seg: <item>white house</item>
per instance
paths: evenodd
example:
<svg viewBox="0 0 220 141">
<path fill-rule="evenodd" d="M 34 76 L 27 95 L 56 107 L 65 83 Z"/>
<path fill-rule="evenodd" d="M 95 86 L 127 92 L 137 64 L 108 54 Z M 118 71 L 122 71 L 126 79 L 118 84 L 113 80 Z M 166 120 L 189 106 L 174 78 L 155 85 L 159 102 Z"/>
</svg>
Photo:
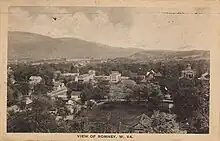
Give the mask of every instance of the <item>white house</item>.
<svg viewBox="0 0 220 141">
<path fill-rule="evenodd" d="M 197 73 L 193 70 L 192 69 L 190 64 L 187 64 L 187 68 L 186 69 L 181 71 L 181 77 L 180 75 L 179 79 L 185 78 L 186 79 L 193 79 L 195 77 L 195 73 Z"/>
<path fill-rule="evenodd" d="M 42 81 L 42 77 L 38 76 L 31 76 L 29 79 L 29 84 L 34 85 L 38 84 Z"/>
<path fill-rule="evenodd" d="M 120 73 L 117 71 L 112 71 L 112 73 L 110 75 L 110 82 L 113 83 L 118 83 L 121 79 L 121 73 Z"/>
<path fill-rule="evenodd" d="M 87 74 L 83 74 L 79 76 L 78 80 L 85 82 L 89 82 L 90 80 L 94 80 L 95 74 L 95 70 L 89 70 Z"/>
<path fill-rule="evenodd" d="M 57 97 L 55 96 L 61 97 L 66 96 L 67 91 L 68 91 L 65 85 L 63 85 L 65 84 L 58 81 L 54 81 L 53 83 L 54 83 L 53 91 L 52 91 L 46 94 L 49 96 L 53 97 Z"/>
<path fill-rule="evenodd" d="M 197 79 L 202 80 L 209 80 L 210 79 L 210 75 L 207 71 L 206 73 L 204 73 Z"/>
<path fill-rule="evenodd" d="M 9 112 L 13 112 L 16 113 L 20 111 L 20 108 L 16 105 L 14 105 L 7 108 L 8 113 Z"/>
</svg>

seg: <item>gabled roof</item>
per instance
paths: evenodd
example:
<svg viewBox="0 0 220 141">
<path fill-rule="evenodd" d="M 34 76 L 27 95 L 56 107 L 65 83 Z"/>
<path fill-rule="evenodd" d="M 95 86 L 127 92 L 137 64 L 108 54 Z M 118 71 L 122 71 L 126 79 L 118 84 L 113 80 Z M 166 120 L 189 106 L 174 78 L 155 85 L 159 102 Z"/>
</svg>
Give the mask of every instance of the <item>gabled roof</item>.
<svg viewBox="0 0 220 141">
<path fill-rule="evenodd" d="M 139 115 L 141 116 L 135 117 L 132 121 L 131 127 L 132 126 L 133 127 L 139 124 L 140 124 L 144 127 L 148 127 L 151 123 L 151 118 L 147 116 L 147 115 L 143 113 L 144 114 Z"/>
<path fill-rule="evenodd" d="M 111 71 L 111 73 L 115 73 L 119 74 L 119 71 Z"/>
<path fill-rule="evenodd" d="M 64 120 L 73 120 L 74 116 L 73 115 L 69 115 L 65 117 Z"/>
<path fill-rule="evenodd" d="M 18 107 L 20 106 L 15 105 L 11 106 L 6 109 L 9 111 L 13 111 L 21 109 Z"/>
<path fill-rule="evenodd" d="M 201 77 L 197 78 L 200 80 L 209 80 L 210 78 L 210 74 L 207 72 L 203 74 L 202 73 Z"/>
<path fill-rule="evenodd" d="M 161 76 L 163 75 L 159 72 L 155 73 L 155 76 Z"/>
<path fill-rule="evenodd" d="M 147 81 L 148 80 L 144 79 L 139 82 L 143 83 L 146 83 Z"/>
<path fill-rule="evenodd" d="M 42 77 L 40 76 L 32 76 L 29 78 L 30 80 L 35 79 L 42 79 Z"/>
<path fill-rule="evenodd" d="M 148 71 L 146 74 L 147 77 L 149 74 L 155 74 L 154 70 L 150 70 L 152 71 Z"/>
</svg>

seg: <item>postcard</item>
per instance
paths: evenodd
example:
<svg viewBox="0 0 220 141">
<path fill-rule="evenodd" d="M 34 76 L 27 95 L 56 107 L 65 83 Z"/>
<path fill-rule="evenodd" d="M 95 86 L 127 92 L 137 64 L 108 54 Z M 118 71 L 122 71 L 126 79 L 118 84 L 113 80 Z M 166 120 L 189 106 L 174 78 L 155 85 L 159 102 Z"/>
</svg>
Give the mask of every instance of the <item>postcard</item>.
<svg viewBox="0 0 220 141">
<path fill-rule="evenodd" d="M 219 80 L 219 18 L 218 2 L 211 1 L 193 2 L 176 2 L 124 1 L 53 1 L 19 1 L 17 2 L 2 2 L 0 7 L 1 13 L 0 21 L 1 41 L 1 76 L 1 136 L 3 140 L 28 140 L 75 140 L 126 140 L 130 141 L 137 140 L 207 140 L 214 141 L 220 139 L 220 117 L 218 88 Z"/>
</svg>

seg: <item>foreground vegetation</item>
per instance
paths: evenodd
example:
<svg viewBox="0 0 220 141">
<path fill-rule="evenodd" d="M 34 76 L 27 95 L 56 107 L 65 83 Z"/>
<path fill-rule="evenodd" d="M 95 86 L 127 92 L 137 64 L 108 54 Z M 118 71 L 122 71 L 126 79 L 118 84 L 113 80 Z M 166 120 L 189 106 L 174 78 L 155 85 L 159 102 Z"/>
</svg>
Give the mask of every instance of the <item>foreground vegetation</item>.
<svg viewBox="0 0 220 141">
<path fill-rule="evenodd" d="M 19 97 L 28 93 L 29 89 L 28 78 L 33 75 L 41 75 L 44 81 L 40 84 L 36 86 L 34 96 L 32 107 L 32 111 L 25 111 L 17 113 L 9 113 L 7 120 L 7 128 L 8 132 L 45 132 L 49 133 L 54 132 L 109 132 L 115 133 L 120 132 L 128 132 L 128 127 L 124 126 L 120 126 L 121 122 L 127 124 L 131 117 L 134 117 L 144 113 L 151 118 L 146 133 L 209 133 L 209 84 L 203 84 L 196 82 L 195 86 L 181 94 L 177 87 L 179 74 L 181 70 L 183 70 L 186 64 L 190 63 L 195 70 L 198 78 L 203 73 L 209 70 L 209 62 L 200 60 L 196 61 L 175 61 L 163 63 L 156 63 L 150 62 L 146 64 L 128 62 L 124 61 L 115 61 L 99 64 L 92 64 L 79 68 L 81 74 L 86 73 L 91 69 L 96 70 L 97 75 L 109 75 L 112 70 L 118 70 L 124 76 L 129 76 L 131 72 L 136 72 L 141 75 L 152 69 L 161 72 L 163 75 L 163 79 L 157 84 L 137 84 L 133 87 L 128 87 L 118 86 L 113 89 L 101 83 L 95 89 L 88 84 L 76 85 L 82 89 L 81 104 L 82 104 L 91 99 L 101 100 L 110 93 L 119 93 L 115 99 L 126 98 L 128 101 L 122 104 L 105 104 L 96 108 L 83 110 L 80 114 L 75 115 L 74 120 L 70 121 L 55 121 L 56 117 L 49 113 L 52 107 L 62 108 L 66 104 L 61 100 L 53 101 L 45 94 L 49 91 L 52 90 L 53 86 L 52 80 L 54 71 L 59 70 L 62 72 L 76 72 L 77 68 L 70 63 L 64 64 L 43 64 L 35 66 L 25 64 L 11 65 L 10 66 L 14 71 L 13 73 L 16 83 L 12 84 L 8 80 L 8 97 L 7 102 L 8 106 L 15 105 L 13 104 L 20 105 L 20 101 Z M 163 86 L 166 86 L 173 97 L 175 106 L 171 113 L 160 111 L 157 107 L 149 108 L 148 104 L 131 104 L 128 99 L 145 100 L 152 100 L 153 105 L 158 104 L 164 93 L 162 89 Z M 76 84 L 69 84 L 70 80 L 65 80 L 68 90 L 67 94 L 70 94 Z M 64 116 L 68 114 L 68 110 L 66 109 L 61 112 Z"/>
</svg>

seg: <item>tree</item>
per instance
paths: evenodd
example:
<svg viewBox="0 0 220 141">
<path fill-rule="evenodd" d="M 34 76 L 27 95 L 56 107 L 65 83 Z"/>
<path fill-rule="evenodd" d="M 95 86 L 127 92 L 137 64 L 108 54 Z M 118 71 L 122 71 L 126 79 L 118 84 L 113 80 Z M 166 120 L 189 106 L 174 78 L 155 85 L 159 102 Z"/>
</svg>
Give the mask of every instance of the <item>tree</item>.
<svg viewBox="0 0 220 141">
<path fill-rule="evenodd" d="M 7 131 L 10 132 L 33 132 L 46 133 L 57 132 L 58 128 L 57 123 L 56 125 L 55 117 L 49 114 L 48 110 L 51 106 L 50 102 L 49 101 L 46 97 L 42 96 L 38 96 L 33 99 L 33 103 L 31 107 L 33 109 L 31 110 L 26 110 L 21 112 L 10 114 L 9 115 L 7 119 Z"/>
<path fill-rule="evenodd" d="M 154 111 L 152 117 L 151 115 L 152 122 L 151 126 L 152 128 L 152 132 L 157 133 L 186 133 L 186 131 L 184 131 L 180 130 L 179 124 L 176 121 L 176 115 L 162 112 L 161 114 L 159 111 Z"/>
<path fill-rule="evenodd" d="M 82 103 L 84 103 L 88 100 L 91 99 L 92 95 L 92 89 L 86 88 L 84 89 L 83 90 L 80 96 Z"/>
<path fill-rule="evenodd" d="M 191 118 L 189 118 L 189 124 L 190 124 L 189 128 L 188 128 L 190 132 L 195 133 L 209 133 L 209 103 L 210 105 L 209 98 L 209 84 L 204 84 L 197 90 L 196 95 L 198 99 L 198 104 L 196 110 L 195 108 L 193 114 Z"/>
<path fill-rule="evenodd" d="M 49 88 L 44 86 L 46 85 L 45 84 L 41 82 L 40 83 L 34 86 L 33 89 L 33 93 L 34 95 L 43 94 L 47 94 L 47 93 L 49 90 Z"/>
<path fill-rule="evenodd" d="M 137 98 L 139 101 L 141 98 L 141 93 L 140 86 L 139 85 L 135 85 L 133 89 L 133 93 L 135 98 Z"/>
<path fill-rule="evenodd" d="M 21 81 L 19 82 L 14 85 L 15 89 L 20 90 L 18 91 L 22 93 L 22 95 L 27 95 L 29 92 L 30 88 L 28 83 L 23 81 Z"/>
<path fill-rule="evenodd" d="M 160 86 L 156 84 L 151 83 L 149 89 L 150 89 L 148 93 L 148 101 L 153 105 L 150 105 L 154 107 L 152 108 L 158 108 L 161 103 L 161 100 L 164 98 L 162 93 L 160 89 Z"/>
</svg>

